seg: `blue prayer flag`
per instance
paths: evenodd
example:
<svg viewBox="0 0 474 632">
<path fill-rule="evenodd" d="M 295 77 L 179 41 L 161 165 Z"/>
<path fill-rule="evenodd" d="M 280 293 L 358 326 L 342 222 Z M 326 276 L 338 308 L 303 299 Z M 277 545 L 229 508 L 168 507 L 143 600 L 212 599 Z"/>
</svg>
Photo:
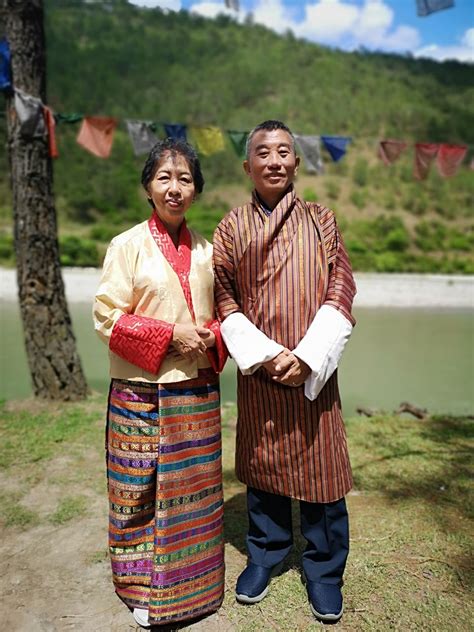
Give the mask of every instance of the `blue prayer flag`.
<svg viewBox="0 0 474 632">
<path fill-rule="evenodd" d="M 454 7 L 454 0 L 417 0 L 417 12 L 418 16 L 423 17 L 440 10 Z"/>
<path fill-rule="evenodd" d="M 347 145 L 353 140 L 349 137 L 329 136 L 321 136 L 321 139 L 326 149 L 331 156 L 334 162 L 338 162 L 345 154 Z"/>
<path fill-rule="evenodd" d="M 0 90 L 7 90 L 12 88 L 11 77 L 11 57 L 9 45 L 7 39 L 0 39 Z"/>
<path fill-rule="evenodd" d="M 186 132 L 186 125 L 176 124 L 164 124 L 165 132 L 166 132 L 166 136 L 175 140 L 182 140 L 187 141 Z"/>
</svg>

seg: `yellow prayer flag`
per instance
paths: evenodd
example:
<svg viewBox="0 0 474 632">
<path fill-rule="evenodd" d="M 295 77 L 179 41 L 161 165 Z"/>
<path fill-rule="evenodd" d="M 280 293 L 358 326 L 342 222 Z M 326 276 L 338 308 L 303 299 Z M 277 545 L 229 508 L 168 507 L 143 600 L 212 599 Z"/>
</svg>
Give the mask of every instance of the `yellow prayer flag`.
<svg viewBox="0 0 474 632">
<path fill-rule="evenodd" d="M 225 148 L 223 135 L 221 129 L 215 126 L 199 127 L 191 127 L 191 132 L 199 153 L 207 156 L 221 151 Z"/>
</svg>

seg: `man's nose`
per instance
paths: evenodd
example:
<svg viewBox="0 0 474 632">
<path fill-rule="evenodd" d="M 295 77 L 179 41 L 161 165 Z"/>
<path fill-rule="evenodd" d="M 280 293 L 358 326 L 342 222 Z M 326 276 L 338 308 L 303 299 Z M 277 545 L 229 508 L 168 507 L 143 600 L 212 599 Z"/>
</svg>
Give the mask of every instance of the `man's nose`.
<svg viewBox="0 0 474 632">
<path fill-rule="evenodd" d="M 270 152 L 269 156 L 269 160 L 268 162 L 269 166 L 274 167 L 279 167 L 281 163 L 281 159 L 280 155 L 278 151 L 273 151 L 275 152 Z"/>
</svg>

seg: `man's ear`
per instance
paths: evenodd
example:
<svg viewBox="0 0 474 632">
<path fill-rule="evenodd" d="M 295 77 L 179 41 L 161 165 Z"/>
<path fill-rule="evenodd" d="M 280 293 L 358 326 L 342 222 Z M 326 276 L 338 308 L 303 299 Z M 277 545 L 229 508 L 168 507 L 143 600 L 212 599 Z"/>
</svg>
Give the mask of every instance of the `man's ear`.
<svg viewBox="0 0 474 632">
<path fill-rule="evenodd" d="M 248 160 L 244 160 L 243 164 L 243 168 L 247 176 L 251 177 L 251 173 L 249 161 Z"/>
<path fill-rule="evenodd" d="M 300 157 L 298 156 L 296 156 L 295 164 L 295 168 L 294 173 L 296 177 L 298 170 L 300 163 Z"/>
</svg>

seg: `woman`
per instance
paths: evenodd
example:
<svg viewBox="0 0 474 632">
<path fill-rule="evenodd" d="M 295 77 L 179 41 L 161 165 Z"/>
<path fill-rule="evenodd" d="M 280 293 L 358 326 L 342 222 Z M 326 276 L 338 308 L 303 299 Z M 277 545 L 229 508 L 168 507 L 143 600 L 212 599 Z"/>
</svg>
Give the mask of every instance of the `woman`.
<svg viewBox="0 0 474 632">
<path fill-rule="evenodd" d="M 109 346 L 111 377 L 107 422 L 108 493 L 110 506 L 109 541 L 114 585 L 118 595 L 133 611 L 134 618 L 143 627 L 190 619 L 218 609 L 223 599 L 224 576 L 219 384 L 217 374 L 223 368 L 226 353 L 214 315 L 213 298 L 212 247 L 205 239 L 186 226 L 185 215 L 204 183 L 197 155 L 188 143 L 168 139 L 153 146 L 143 170 L 142 182 L 153 210 L 151 218 L 114 238 L 106 254 L 101 282 L 95 299 L 94 320 L 97 333 Z"/>
</svg>

